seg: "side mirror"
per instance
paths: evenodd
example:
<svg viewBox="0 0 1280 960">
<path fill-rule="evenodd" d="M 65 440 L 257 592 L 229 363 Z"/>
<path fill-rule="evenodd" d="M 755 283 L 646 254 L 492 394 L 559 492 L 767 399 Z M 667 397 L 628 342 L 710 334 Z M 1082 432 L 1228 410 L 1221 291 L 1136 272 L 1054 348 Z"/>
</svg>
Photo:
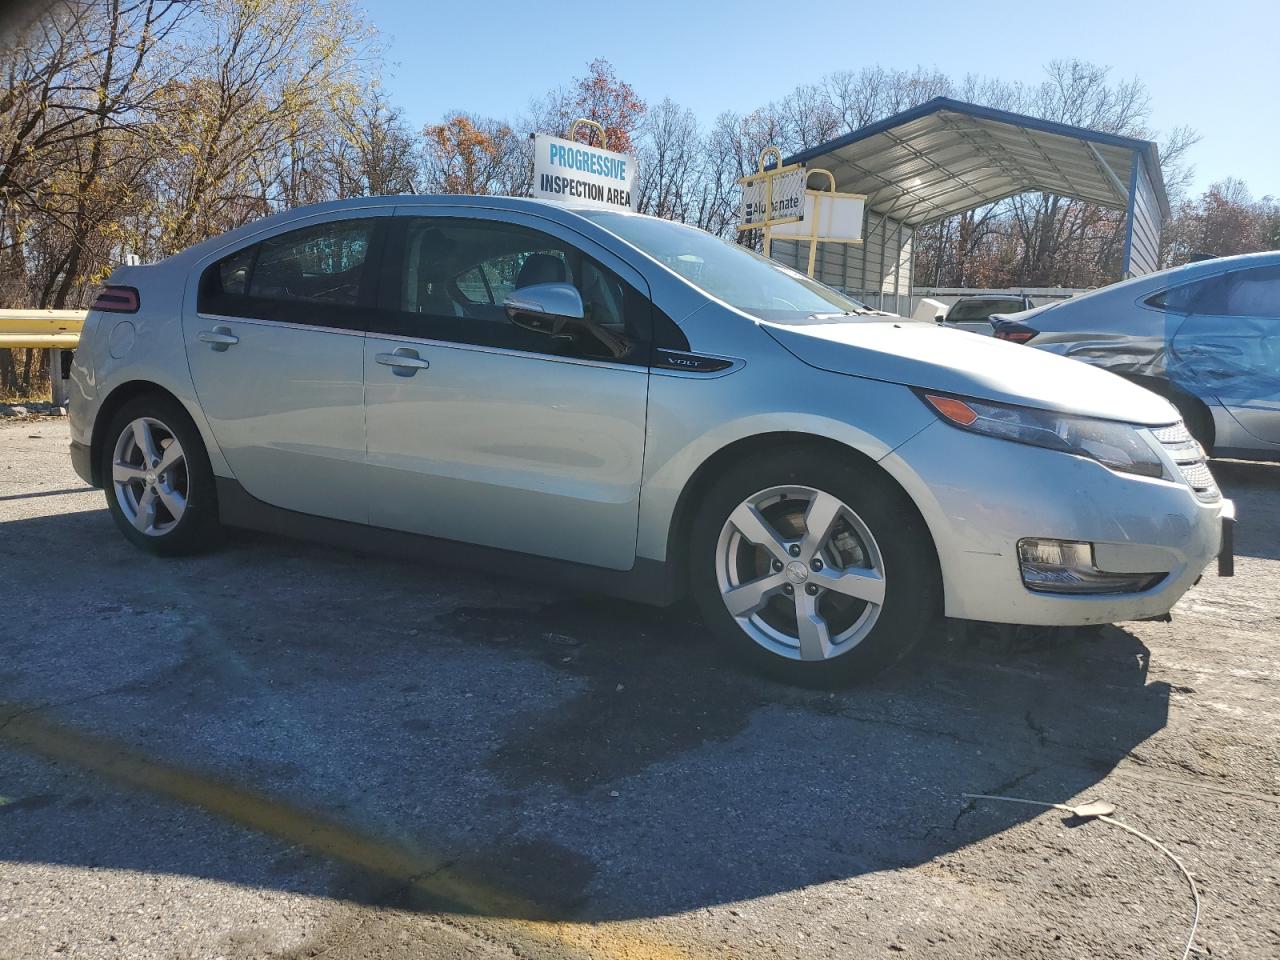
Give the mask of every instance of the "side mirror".
<svg viewBox="0 0 1280 960">
<path fill-rule="evenodd" d="M 572 284 L 561 282 L 551 282 L 530 285 L 513 291 L 504 301 L 504 307 L 510 322 L 530 331 L 553 336 L 562 335 L 566 324 L 583 321 L 585 314 L 583 302 L 578 290 Z"/>
<path fill-rule="evenodd" d="M 937 324 L 941 324 L 944 322 L 946 315 L 945 313 L 937 313 L 935 316 L 935 321 Z"/>
</svg>

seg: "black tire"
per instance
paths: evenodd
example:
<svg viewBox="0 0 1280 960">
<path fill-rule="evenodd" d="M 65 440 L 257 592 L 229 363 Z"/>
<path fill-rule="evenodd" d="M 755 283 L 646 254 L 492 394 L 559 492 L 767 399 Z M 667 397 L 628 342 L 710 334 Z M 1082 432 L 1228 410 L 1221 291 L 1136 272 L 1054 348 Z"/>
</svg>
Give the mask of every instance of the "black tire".
<svg viewBox="0 0 1280 960">
<path fill-rule="evenodd" d="M 109 509 L 121 533 L 136 547 L 157 555 L 168 556 L 192 554 L 210 549 L 220 541 L 220 530 L 214 479 L 207 452 L 196 427 L 183 407 L 173 399 L 163 394 L 149 393 L 131 399 L 111 418 L 100 454 L 100 473 Z M 163 533 L 149 535 L 136 528 L 121 505 L 113 478 L 113 470 L 116 447 L 122 433 L 141 417 L 155 420 L 178 441 L 184 454 L 185 507 L 179 520 Z"/>
<path fill-rule="evenodd" d="M 807 686 L 830 687 L 869 680 L 907 655 L 938 619 L 941 592 L 936 551 L 921 517 L 905 493 L 875 465 L 809 445 L 795 445 L 732 465 L 714 484 L 701 501 L 690 532 L 690 588 L 705 624 L 740 663 L 780 681 Z M 796 660 L 770 650 L 751 637 L 725 607 L 717 572 L 720 534 L 733 510 L 758 492 L 790 485 L 809 487 L 837 497 L 863 522 L 875 540 L 884 564 L 885 595 L 878 619 L 860 642 L 849 651 L 821 661 Z"/>
</svg>

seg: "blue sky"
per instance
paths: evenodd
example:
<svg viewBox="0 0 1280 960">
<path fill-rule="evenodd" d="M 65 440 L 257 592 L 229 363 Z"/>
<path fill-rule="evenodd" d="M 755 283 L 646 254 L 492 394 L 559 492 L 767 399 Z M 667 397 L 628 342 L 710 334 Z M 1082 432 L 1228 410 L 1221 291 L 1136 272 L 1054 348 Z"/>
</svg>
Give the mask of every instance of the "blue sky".
<svg viewBox="0 0 1280 960">
<path fill-rule="evenodd" d="M 1075 56 L 1112 67 L 1114 78 L 1140 77 L 1150 91 L 1156 130 L 1188 123 L 1203 136 L 1190 157 L 1196 168 L 1195 190 L 1231 174 L 1246 180 L 1255 196 L 1280 195 L 1280 71 L 1276 68 L 1280 21 L 1280 0 L 1171 1 L 1095 0 L 1002 2 L 918 0 L 912 3 L 788 3 L 645 0 L 641 3 L 390 0 L 359 0 L 383 34 L 390 66 L 384 85 L 415 127 L 437 120 L 447 110 L 459 108 L 499 118 L 523 111 L 530 99 L 583 73 L 590 59 L 603 55 L 644 100 L 656 102 L 667 96 L 691 108 L 707 124 L 722 110 L 748 111 L 828 72 L 877 64 L 894 68 L 935 67 L 956 77 L 973 72 L 1038 83 L 1045 61 Z M 766 43 L 765 49 L 748 45 L 748 35 Z"/>
</svg>

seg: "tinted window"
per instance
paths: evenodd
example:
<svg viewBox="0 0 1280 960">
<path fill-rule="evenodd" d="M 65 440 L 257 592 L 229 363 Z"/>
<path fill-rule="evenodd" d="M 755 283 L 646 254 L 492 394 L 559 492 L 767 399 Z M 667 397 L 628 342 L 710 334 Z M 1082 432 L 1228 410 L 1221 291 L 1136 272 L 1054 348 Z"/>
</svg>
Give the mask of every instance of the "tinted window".
<svg viewBox="0 0 1280 960">
<path fill-rule="evenodd" d="M 399 293 L 395 304 L 384 303 L 382 330 L 389 333 L 543 353 L 645 363 L 650 339 L 650 307 L 648 299 L 609 270 L 569 245 L 547 234 L 512 224 L 439 218 L 413 218 L 399 221 Z M 548 281 L 574 284 L 583 299 L 584 321 L 568 329 L 565 337 L 553 338 L 518 327 L 507 316 L 504 299 L 519 288 Z"/>
<path fill-rule="evenodd" d="M 1280 265 L 1237 271 L 1228 274 L 1225 295 L 1225 314 L 1231 316 L 1261 318 L 1280 318 Z"/>
<path fill-rule="evenodd" d="M 1146 302 L 1151 306 L 1177 313 L 1220 314 L 1225 304 L 1225 293 L 1226 275 L 1217 275 L 1174 287 L 1150 297 Z"/>
<path fill-rule="evenodd" d="M 377 220 L 347 220 L 317 225 L 274 237 L 235 252 L 206 269 L 200 281 L 198 308 L 201 312 L 314 325 L 361 329 L 366 324 L 358 305 L 369 299 L 373 284 L 366 282 L 366 266 L 373 248 Z"/>
<path fill-rule="evenodd" d="M 242 295 L 246 293 L 248 284 L 248 278 L 257 250 L 256 245 L 238 252 L 220 262 L 217 266 L 218 277 L 221 292 L 236 295 Z"/>
<path fill-rule="evenodd" d="M 357 303 L 361 279 L 372 238 L 373 226 L 369 221 L 343 221 L 316 226 L 269 239 L 261 243 L 247 292 L 252 297 L 305 301 L 353 306 Z"/>
<path fill-rule="evenodd" d="M 1147 304 L 1179 313 L 1260 318 L 1280 316 L 1280 266 L 1264 266 L 1221 274 L 1164 291 L 1148 299 Z"/>
<path fill-rule="evenodd" d="M 1020 312 L 1025 308 L 1020 300 L 995 298 L 991 299 L 962 300 L 956 303 L 947 314 L 946 319 L 950 321 L 971 320 L 979 320 L 986 319 L 994 313 L 1005 313 Z"/>
</svg>

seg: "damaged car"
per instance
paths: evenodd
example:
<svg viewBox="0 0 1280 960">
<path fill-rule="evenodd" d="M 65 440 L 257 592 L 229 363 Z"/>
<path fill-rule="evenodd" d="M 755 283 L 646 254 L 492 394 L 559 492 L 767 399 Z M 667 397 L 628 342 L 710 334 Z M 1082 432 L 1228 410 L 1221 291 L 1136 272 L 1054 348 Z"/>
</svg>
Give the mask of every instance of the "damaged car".
<svg viewBox="0 0 1280 960">
<path fill-rule="evenodd" d="M 1265 460 L 1280 460 L 1280 251 L 1207 260 L 1149 274 L 1014 315 L 995 315 L 991 322 L 997 339 L 1025 344 L 1109 370 L 1168 399 L 1177 408 L 1190 432 L 1213 456 Z"/>
</svg>

